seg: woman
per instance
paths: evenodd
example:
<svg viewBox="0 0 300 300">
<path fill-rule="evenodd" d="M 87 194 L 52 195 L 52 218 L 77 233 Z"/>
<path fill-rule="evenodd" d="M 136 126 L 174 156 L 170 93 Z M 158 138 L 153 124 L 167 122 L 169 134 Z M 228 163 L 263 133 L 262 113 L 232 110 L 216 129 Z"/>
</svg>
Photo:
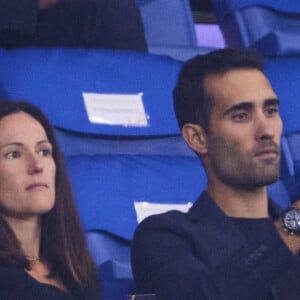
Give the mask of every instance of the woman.
<svg viewBox="0 0 300 300">
<path fill-rule="evenodd" d="M 70 189 L 63 162 L 53 128 L 43 113 L 37 107 L 25 102 L 15 102 L 4 100 L 0 102 L 0 299 L 43 299 L 64 299 L 68 300 L 83 299 L 95 300 L 101 298 L 96 268 L 88 252 L 83 232 Z"/>
</svg>

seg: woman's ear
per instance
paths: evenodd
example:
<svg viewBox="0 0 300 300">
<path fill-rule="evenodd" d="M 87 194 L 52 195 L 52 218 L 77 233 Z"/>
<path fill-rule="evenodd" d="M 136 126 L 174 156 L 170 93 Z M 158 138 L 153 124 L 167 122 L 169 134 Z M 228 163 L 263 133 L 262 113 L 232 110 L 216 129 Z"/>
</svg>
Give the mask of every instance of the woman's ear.
<svg viewBox="0 0 300 300">
<path fill-rule="evenodd" d="M 201 155 L 207 153 L 207 143 L 206 134 L 203 128 L 199 125 L 188 123 L 183 126 L 182 130 L 182 134 L 186 142 L 192 150 Z"/>
</svg>

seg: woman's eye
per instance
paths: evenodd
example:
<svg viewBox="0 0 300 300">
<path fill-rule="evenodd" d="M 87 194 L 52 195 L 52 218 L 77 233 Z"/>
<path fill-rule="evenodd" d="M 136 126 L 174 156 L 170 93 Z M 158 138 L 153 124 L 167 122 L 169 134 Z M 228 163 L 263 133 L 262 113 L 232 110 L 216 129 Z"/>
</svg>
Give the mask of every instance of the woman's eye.
<svg viewBox="0 0 300 300">
<path fill-rule="evenodd" d="M 39 154 L 42 156 L 46 156 L 44 157 L 51 156 L 52 155 L 52 151 L 49 149 L 43 149 L 39 151 Z"/>
<path fill-rule="evenodd" d="M 21 152 L 19 151 L 11 151 L 5 154 L 6 159 L 7 158 L 10 159 L 19 158 L 21 156 Z"/>
</svg>

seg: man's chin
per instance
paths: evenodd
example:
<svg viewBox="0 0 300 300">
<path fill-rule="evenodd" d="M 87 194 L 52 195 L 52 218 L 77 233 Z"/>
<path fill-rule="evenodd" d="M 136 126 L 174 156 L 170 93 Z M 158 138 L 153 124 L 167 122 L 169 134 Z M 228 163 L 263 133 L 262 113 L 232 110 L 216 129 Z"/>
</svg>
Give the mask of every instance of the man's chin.
<svg viewBox="0 0 300 300">
<path fill-rule="evenodd" d="M 279 179 L 279 175 L 278 173 L 274 174 L 260 174 L 259 176 L 255 176 L 251 178 L 243 178 L 243 180 L 241 180 L 234 182 L 229 182 L 229 181 L 226 183 L 238 189 L 247 190 L 255 190 L 264 187 L 268 186 L 274 183 Z"/>
<path fill-rule="evenodd" d="M 261 175 L 260 174 L 259 178 L 256 178 L 256 180 L 253 180 L 253 186 L 259 187 L 268 186 L 275 183 L 275 182 L 279 180 L 279 174 L 275 173 L 277 174 L 265 174 L 265 176 Z"/>
</svg>

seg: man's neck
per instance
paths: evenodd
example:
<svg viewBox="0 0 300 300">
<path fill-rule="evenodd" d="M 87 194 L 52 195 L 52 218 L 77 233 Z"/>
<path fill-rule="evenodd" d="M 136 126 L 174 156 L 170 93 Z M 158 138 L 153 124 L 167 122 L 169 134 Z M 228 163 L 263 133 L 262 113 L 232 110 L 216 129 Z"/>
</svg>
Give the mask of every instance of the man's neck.
<svg viewBox="0 0 300 300">
<path fill-rule="evenodd" d="M 62 1 L 60 0 L 39 0 L 39 9 L 42 10 L 47 9 L 55 5 L 60 2 Z"/>
<path fill-rule="evenodd" d="M 236 189 L 222 184 L 217 186 L 212 186 L 208 183 L 207 189 L 207 193 L 210 195 L 225 214 L 231 217 L 250 218 L 264 218 L 269 216 L 268 211 L 268 199 L 266 187 L 262 187 L 255 189 L 250 190 L 242 189 Z"/>
</svg>

